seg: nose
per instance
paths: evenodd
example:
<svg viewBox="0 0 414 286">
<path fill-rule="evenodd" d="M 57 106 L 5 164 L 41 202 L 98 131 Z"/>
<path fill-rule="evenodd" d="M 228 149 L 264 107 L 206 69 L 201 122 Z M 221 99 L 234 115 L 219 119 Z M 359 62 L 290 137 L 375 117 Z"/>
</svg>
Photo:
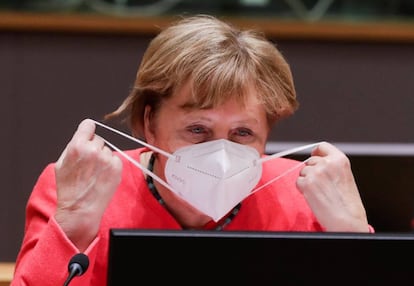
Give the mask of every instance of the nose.
<svg viewBox="0 0 414 286">
<path fill-rule="evenodd" d="M 230 135 L 229 136 L 230 132 L 226 130 L 227 131 L 214 132 L 214 135 L 211 140 L 216 140 L 223 139 L 227 140 L 232 141 L 232 139 Z"/>
</svg>

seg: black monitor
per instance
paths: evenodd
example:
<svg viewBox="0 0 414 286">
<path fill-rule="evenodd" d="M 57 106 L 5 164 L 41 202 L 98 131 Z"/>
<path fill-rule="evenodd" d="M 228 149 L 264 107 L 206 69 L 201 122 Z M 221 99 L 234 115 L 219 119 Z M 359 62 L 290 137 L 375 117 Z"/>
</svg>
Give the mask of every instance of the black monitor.
<svg viewBox="0 0 414 286">
<path fill-rule="evenodd" d="M 108 271 L 108 286 L 131 285 L 260 285 L 327 285 L 332 286 L 379 285 L 410 285 L 414 283 L 414 270 L 411 260 L 414 256 L 414 235 L 407 233 L 386 233 L 380 234 L 283 232 L 257 232 L 157 230 L 111 229 L 110 236 Z"/>
</svg>

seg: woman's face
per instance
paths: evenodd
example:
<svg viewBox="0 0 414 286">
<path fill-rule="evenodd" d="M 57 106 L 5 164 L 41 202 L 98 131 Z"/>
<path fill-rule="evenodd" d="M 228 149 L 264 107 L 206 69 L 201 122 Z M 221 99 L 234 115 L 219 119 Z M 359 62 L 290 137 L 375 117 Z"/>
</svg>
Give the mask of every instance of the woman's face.
<svg viewBox="0 0 414 286">
<path fill-rule="evenodd" d="M 240 104 L 234 100 L 229 100 L 222 105 L 215 108 L 207 109 L 201 109 L 189 107 L 190 94 L 190 89 L 189 85 L 185 85 L 182 89 L 178 90 L 176 94 L 162 104 L 159 109 L 156 116 L 150 119 L 148 115 L 150 111 L 148 106 L 145 114 L 145 138 L 148 143 L 170 153 L 172 153 L 179 148 L 185 146 L 218 139 L 226 139 L 238 143 L 254 147 L 261 155 L 264 151 L 267 138 L 269 132 L 269 128 L 264 107 L 256 101 L 257 95 L 254 88 L 249 88 L 249 97 L 245 105 Z M 160 156 L 161 165 L 164 166 L 165 162 L 164 156 Z"/>
</svg>

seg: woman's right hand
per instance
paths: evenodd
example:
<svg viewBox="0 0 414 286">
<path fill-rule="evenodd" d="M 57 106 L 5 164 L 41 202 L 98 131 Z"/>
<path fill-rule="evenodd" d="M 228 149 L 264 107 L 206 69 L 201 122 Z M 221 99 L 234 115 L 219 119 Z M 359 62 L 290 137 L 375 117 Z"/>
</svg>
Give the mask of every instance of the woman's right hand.
<svg viewBox="0 0 414 286">
<path fill-rule="evenodd" d="M 99 228 L 102 216 L 114 193 L 121 179 L 122 165 L 120 158 L 113 154 L 112 150 L 107 147 L 102 138 L 95 134 L 96 125 L 91 119 L 85 119 L 79 125 L 77 130 L 56 163 L 55 167 L 57 191 L 57 207 L 55 217 L 57 222 L 70 240 L 77 246 L 80 251 L 84 251 L 96 236 Z"/>
</svg>

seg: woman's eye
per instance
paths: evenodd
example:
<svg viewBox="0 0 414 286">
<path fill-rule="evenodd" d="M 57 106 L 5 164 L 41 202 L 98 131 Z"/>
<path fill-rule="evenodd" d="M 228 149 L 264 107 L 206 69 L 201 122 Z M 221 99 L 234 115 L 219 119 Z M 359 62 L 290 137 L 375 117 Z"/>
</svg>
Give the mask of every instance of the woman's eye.
<svg viewBox="0 0 414 286">
<path fill-rule="evenodd" d="M 189 128 L 190 132 L 194 133 L 195 134 L 201 134 L 205 132 L 205 129 L 203 127 L 199 126 L 194 126 Z"/>
<path fill-rule="evenodd" d="M 248 136 L 253 134 L 252 133 L 251 130 L 245 129 L 238 129 L 237 131 L 237 135 L 240 136 L 244 137 Z"/>
<path fill-rule="evenodd" d="M 203 126 L 197 125 L 193 125 L 195 126 L 189 126 L 185 128 L 184 138 L 189 142 L 195 144 L 207 141 L 211 138 L 211 133 L 210 129 L 206 128 Z"/>
<path fill-rule="evenodd" d="M 238 143 L 243 144 L 250 144 L 254 139 L 254 133 L 249 129 L 242 128 L 234 131 L 231 136 L 231 140 Z"/>
</svg>

